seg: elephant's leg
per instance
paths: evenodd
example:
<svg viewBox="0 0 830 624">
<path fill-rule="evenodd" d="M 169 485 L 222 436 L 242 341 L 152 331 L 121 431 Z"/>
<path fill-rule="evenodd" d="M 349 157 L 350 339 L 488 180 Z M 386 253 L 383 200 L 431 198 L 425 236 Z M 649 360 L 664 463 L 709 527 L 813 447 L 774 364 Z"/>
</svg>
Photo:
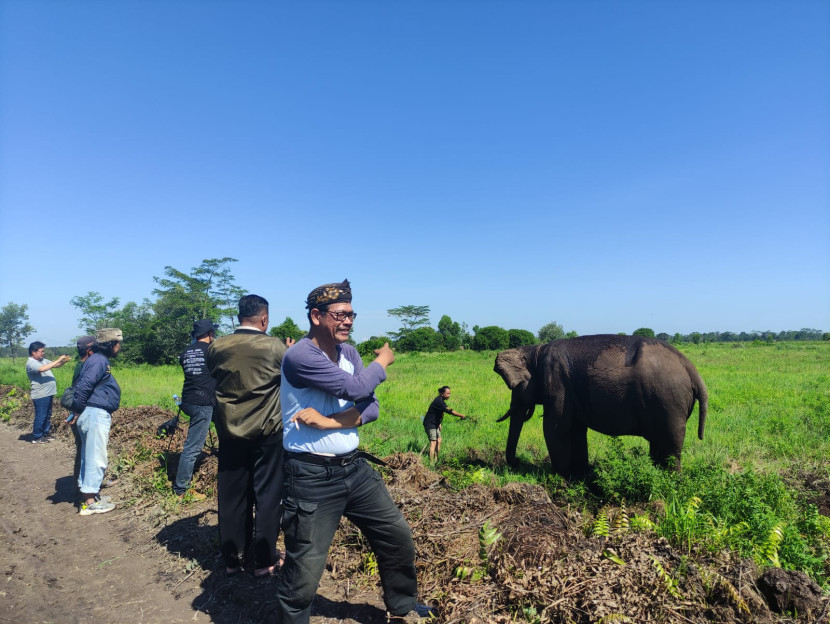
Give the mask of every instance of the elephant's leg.
<svg viewBox="0 0 830 624">
<path fill-rule="evenodd" d="M 517 455 L 517 446 L 526 418 L 525 413 L 515 412 L 511 412 L 509 430 L 506 448 L 506 461 L 508 465 L 515 466 L 518 464 Z"/>
<path fill-rule="evenodd" d="M 543 429 L 546 445 L 549 452 L 551 465 L 553 472 L 565 477 L 569 476 L 572 460 L 570 426 L 566 426 L 559 413 L 546 410 L 543 419 Z"/>
<path fill-rule="evenodd" d="M 570 444 L 572 452 L 571 461 L 570 474 L 576 479 L 583 479 L 589 466 L 588 457 L 587 434 L 587 427 L 579 423 L 573 423 L 570 437 Z"/>
<path fill-rule="evenodd" d="M 662 426 L 656 427 L 649 438 L 650 446 L 650 457 L 655 465 L 676 471 L 680 471 L 682 450 L 685 433 L 685 420 L 681 422 L 677 419 L 670 416 L 663 418 Z"/>
</svg>

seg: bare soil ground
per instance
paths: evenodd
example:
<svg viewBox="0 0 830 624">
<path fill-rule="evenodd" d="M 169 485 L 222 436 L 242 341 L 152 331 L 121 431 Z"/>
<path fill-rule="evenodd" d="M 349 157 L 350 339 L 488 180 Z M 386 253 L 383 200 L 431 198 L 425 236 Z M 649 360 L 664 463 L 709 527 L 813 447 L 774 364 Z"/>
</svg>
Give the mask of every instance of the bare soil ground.
<svg viewBox="0 0 830 624">
<path fill-rule="evenodd" d="M 119 505 L 114 512 L 81 518 L 73 505 L 72 460 L 74 445 L 56 402 L 53 419 L 57 441 L 42 445 L 29 444 L 32 404 L 8 387 L 0 387 L 0 411 L 10 415 L 10 424 L 0 426 L 0 454 L 4 477 L 0 483 L 0 569 L 5 574 L 0 587 L 0 622 L 157 623 L 180 622 L 273 623 L 275 578 L 260 580 L 245 574 L 227 577 L 218 555 L 214 482 L 217 457 L 207 449 L 196 470 L 194 488 L 209 495 L 204 502 L 181 504 L 159 491 L 159 456 L 167 456 L 167 471 L 174 472 L 186 429 L 182 428 L 170 440 L 154 438 L 157 426 L 173 415 L 158 408 L 123 409 L 114 415 L 110 441 L 110 467 L 121 474 L 116 485 L 103 491 Z M 654 533 L 625 530 L 624 512 L 617 510 L 618 528 L 608 538 L 587 536 L 580 514 L 550 500 L 542 487 L 516 483 L 500 488 L 477 485 L 456 492 L 412 453 L 386 458 L 392 468 L 384 471 L 389 489 L 410 522 L 416 542 L 421 600 L 438 608 L 437 622 L 574 622 L 653 622 L 702 623 L 828 622 L 826 596 L 812 611 L 788 619 L 772 612 L 758 589 L 759 569 L 729 553 L 680 555 Z M 344 519 L 334 542 L 314 606 L 313 624 L 380 624 L 386 620 L 373 558 L 359 533 Z M 501 536 L 482 553 L 479 533 L 485 523 Z"/>
</svg>

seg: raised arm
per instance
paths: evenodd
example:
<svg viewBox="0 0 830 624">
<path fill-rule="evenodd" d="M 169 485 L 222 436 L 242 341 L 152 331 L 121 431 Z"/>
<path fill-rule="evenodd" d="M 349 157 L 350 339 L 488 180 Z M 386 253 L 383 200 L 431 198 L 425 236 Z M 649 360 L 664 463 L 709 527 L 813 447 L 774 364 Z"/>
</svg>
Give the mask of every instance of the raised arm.
<svg viewBox="0 0 830 624">
<path fill-rule="evenodd" d="M 309 346 L 301 358 L 286 357 L 283 363 L 283 373 L 293 386 L 299 388 L 314 388 L 323 391 L 340 399 L 358 402 L 371 396 L 375 388 L 386 379 L 386 367 L 390 363 L 388 355 L 384 354 L 384 358 L 379 357 L 365 368 L 360 357 L 353 348 L 344 350 L 344 355 L 354 368 L 354 372 L 350 373 L 342 369 L 316 347 Z M 392 350 L 387 348 L 390 354 Z"/>
<path fill-rule="evenodd" d="M 53 368 L 61 367 L 62 366 L 71 360 L 71 357 L 67 355 L 62 355 L 56 360 L 43 365 L 38 368 L 38 372 L 44 372 Z"/>
</svg>

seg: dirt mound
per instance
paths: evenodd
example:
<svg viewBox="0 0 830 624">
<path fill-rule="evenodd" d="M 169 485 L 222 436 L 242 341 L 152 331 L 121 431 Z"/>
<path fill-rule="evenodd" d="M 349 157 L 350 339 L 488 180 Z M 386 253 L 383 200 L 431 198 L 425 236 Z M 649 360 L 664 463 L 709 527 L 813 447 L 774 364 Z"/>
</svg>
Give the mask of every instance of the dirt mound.
<svg viewBox="0 0 830 624">
<path fill-rule="evenodd" d="M 421 599 L 438 607 L 438 622 L 564 622 L 584 624 L 599 622 L 755 623 L 776 622 L 827 622 L 827 598 L 822 598 L 812 611 L 785 619 L 773 613 L 756 585 L 761 570 L 731 553 L 678 552 L 652 531 L 630 529 L 625 508 L 609 511 L 607 531 L 596 531 L 589 519 L 550 498 L 543 487 L 519 482 L 500 487 L 478 483 L 457 491 L 441 475 L 425 467 L 420 456 L 408 452 L 385 458 L 390 467 L 382 469 L 392 495 L 411 524 L 416 545 Z M 157 407 L 122 409 L 114 415 L 110 441 L 111 468 L 133 488 L 132 513 L 140 517 L 148 538 L 164 545 L 171 553 L 171 567 L 159 571 L 159 580 L 183 598 L 197 586 L 201 589 L 192 606 L 209 614 L 213 622 L 268 622 L 273 611 L 273 579 L 262 583 L 246 576 L 228 578 L 222 571 L 217 551 L 215 503 L 213 499 L 217 456 L 207 448 L 195 476 L 195 488 L 210 497 L 203 503 L 180 506 L 164 489 L 164 466 L 172 475 L 187 431 L 184 425 L 169 438 L 155 438 L 156 428 L 174 415 Z M 343 519 L 333 543 L 315 607 L 315 622 L 383 622 L 384 616 L 374 556 L 354 526 Z M 20 428 L 31 427 L 32 403 L 23 400 L 11 408 L 10 387 L 0 387 L 0 408 Z M 55 404 L 56 435 L 72 440 Z"/>
</svg>

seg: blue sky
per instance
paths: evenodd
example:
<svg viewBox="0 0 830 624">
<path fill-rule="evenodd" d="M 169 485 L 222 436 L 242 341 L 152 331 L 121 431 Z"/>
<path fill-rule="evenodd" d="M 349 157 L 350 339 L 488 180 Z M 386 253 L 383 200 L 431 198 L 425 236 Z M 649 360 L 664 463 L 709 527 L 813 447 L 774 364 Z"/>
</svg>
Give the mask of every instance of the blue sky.
<svg viewBox="0 0 830 624">
<path fill-rule="evenodd" d="M 830 329 L 830 2 L 734 2 L 420 1 L 416 2 L 70 1 L 9 0 L 0 6 L 0 303 L 27 303 L 38 340 L 65 345 L 79 333 L 72 297 L 93 291 L 128 302 L 148 298 L 167 264 L 187 272 L 206 258 L 233 257 L 237 284 L 270 300 L 273 324 L 289 316 L 304 327 L 303 299 L 315 285 L 349 278 L 353 286 L 357 341 L 399 328 L 385 310 L 407 304 L 430 305 L 432 326 L 445 314 L 462 323 L 532 330 L 552 321 L 583 334 L 627 332 L 643 326 L 662 332 Z"/>
</svg>

